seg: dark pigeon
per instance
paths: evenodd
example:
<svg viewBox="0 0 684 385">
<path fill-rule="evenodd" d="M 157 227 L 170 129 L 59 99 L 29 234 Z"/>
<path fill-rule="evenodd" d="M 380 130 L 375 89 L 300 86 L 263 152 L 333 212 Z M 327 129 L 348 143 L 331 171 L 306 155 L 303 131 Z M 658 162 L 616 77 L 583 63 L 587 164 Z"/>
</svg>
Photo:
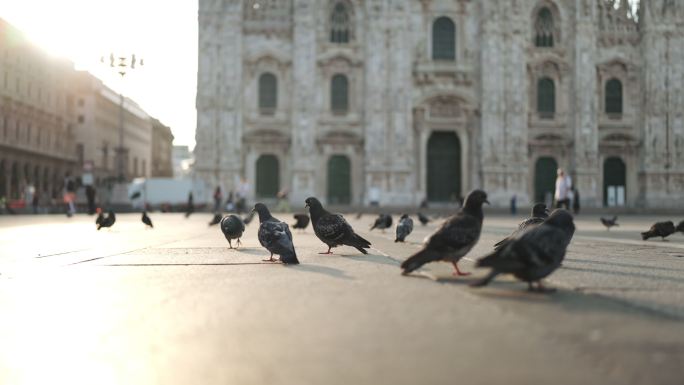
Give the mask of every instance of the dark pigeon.
<svg viewBox="0 0 684 385">
<path fill-rule="evenodd" d="M 400 218 L 399 222 L 396 228 L 396 237 L 395 242 L 404 242 L 406 237 L 412 232 L 413 228 L 413 221 L 407 214 L 403 214 Z"/>
<path fill-rule="evenodd" d="M 391 227 L 393 222 L 391 215 L 385 214 L 380 214 L 376 219 L 374 223 L 371 227 L 370 230 L 377 229 L 383 230 L 387 229 Z"/>
<path fill-rule="evenodd" d="M 609 229 L 614 226 L 619 226 L 619 224 L 617 222 L 617 216 L 613 216 L 613 218 L 612 219 L 606 218 L 601 217 L 600 219 L 601 223 L 605 226 L 607 230 L 611 230 Z"/>
<path fill-rule="evenodd" d="M 421 213 L 418 213 L 417 215 L 420 222 L 423 226 L 428 225 L 426 224 L 430 222 L 430 220 L 428 217 Z"/>
<path fill-rule="evenodd" d="M 319 239 L 329 247 L 328 251 L 320 254 L 332 254 L 331 248 L 343 245 L 354 247 L 362 253 L 367 254 L 366 248 L 370 248 L 371 243 L 355 233 L 353 229 L 346 221 L 341 214 L 334 214 L 325 210 L 319 200 L 314 197 L 310 197 L 305 200 L 306 205 L 309 209 L 313 228 L 316 235 Z"/>
<path fill-rule="evenodd" d="M 139 191 L 134 192 L 130 197 L 129 196 L 130 200 L 134 200 L 140 198 L 141 194 L 141 192 Z"/>
<path fill-rule="evenodd" d="M 208 224 L 208 226 L 212 226 L 221 223 L 221 222 L 223 218 L 221 214 L 221 213 L 216 212 L 213 216 L 212 219 Z"/>
<path fill-rule="evenodd" d="M 240 239 L 245 229 L 245 226 L 241 218 L 236 215 L 232 214 L 228 215 L 221 219 L 220 224 L 220 228 L 229 243 L 229 246 L 232 250 L 232 240 L 236 239 L 238 248 L 241 244 Z"/>
<path fill-rule="evenodd" d="M 306 214 L 294 214 L 294 219 L 296 219 L 296 223 L 292 225 L 294 229 L 299 229 L 303 230 L 307 228 L 310 222 L 310 217 Z"/>
<path fill-rule="evenodd" d="M 100 227 L 101 223 L 105 220 L 105 217 L 101 209 L 99 208 L 97 209 L 98 215 L 95 222 L 95 223 L 99 231 Z"/>
<path fill-rule="evenodd" d="M 487 276 L 470 285 L 474 287 L 485 286 L 499 274 L 512 274 L 520 280 L 527 282 L 529 291 L 554 291 L 543 286 L 541 280 L 551 274 L 561 265 L 575 230 L 572 215 L 564 209 L 557 209 L 541 224 L 526 231 L 514 238 L 503 244 L 503 246 L 477 262 L 477 267 L 491 267 L 491 271 Z M 533 281 L 537 283 L 536 289 L 533 285 Z"/>
<path fill-rule="evenodd" d="M 141 219 L 143 223 L 151 228 L 153 228 L 153 225 L 151 220 L 146 211 L 143 211 Z"/>
<path fill-rule="evenodd" d="M 526 219 L 520 223 L 517 229 L 511 234 L 507 237 L 500 241 L 495 244 L 494 247 L 496 249 L 500 248 L 506 242 L 512 239 L 514 239 L 525 231 L 540 224 L 547 218 L 548 218 L 549 212 L 545 204 L 541 203 L 538 203 L 533 206 L 532 211 L 531 217 Z"/>
<path fill-rule="evenodd" d="M 273 254 L 280 255 L 280 261 L 284 264 L 299 264 L 294 246 L 292 240 L 292 235 L 287 224 L 273 217 L 267 207 L 261 203 L 256 203 L 253 210 L 257 212 L 259 216 L 260 226 L 258 232 L 258 238 L 262 246 L 266 248 L 271 254 L 270 258 L 264 261 L 274 261 Z"/>
<path fill-rule="evenodd" d="M 680 232 L 684 233 L 684 221 L 683 219 L 676 227 L 675 232 Z"/>
<path fill-rule="evenodd" d="M 402 274 L 406 275 L 427 263 L 439 261 L 451 262 L 455 269 L 455 275 L 470 275 L 460 271 L 457 264 L 460 259 L 470 251 L 479 239 L 481 233 L 483 217 L 482 205 L 488 202 L 486 193 L 481 190 L 474 190 L 467 197 L 463 208 L 456 214 L 446 220 L 438 230 L 429 237 L 424 248 L 403 262 L 401 266 L 403 270 Z"/>
<path fill-rule="evenodd" d="M 116 218 L 114 212 L 110 210 L 107 217 L 102 220 L 98 225 L 97 230 L 99 230 L 102 228 L 111 228 L 114 224 L 116 220 Z"/>
<path fill-rule="evenodd" d="M 663 222 L 658 222 L 653 225 L 648 231 L 641 233 L 643 241 L 653 237 L 661 237 L 663 241 L 664 239 L 675 232 L 675 227 L 673 221 L 667 221 Z"/>
</svg>

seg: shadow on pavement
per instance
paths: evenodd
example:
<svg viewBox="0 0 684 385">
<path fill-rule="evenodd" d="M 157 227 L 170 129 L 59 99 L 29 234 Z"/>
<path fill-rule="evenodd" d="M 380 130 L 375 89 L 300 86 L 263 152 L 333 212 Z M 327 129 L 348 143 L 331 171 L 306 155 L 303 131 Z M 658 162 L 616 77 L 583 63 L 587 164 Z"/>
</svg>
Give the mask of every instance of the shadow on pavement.
<svg viewBox="0 0 684 385">
<path fill-rule="evenodd" d="M 338 278 L 350 280 L 355 279 L 352 277 L 347 275 L 345 271 L 334 268 L 319 265 L 311 264 L 299 264 L 301 265 L 291 266 L 295 271 L 300 271 L 314 273 L 323 274 L 334 278 Z"/>
</svg>

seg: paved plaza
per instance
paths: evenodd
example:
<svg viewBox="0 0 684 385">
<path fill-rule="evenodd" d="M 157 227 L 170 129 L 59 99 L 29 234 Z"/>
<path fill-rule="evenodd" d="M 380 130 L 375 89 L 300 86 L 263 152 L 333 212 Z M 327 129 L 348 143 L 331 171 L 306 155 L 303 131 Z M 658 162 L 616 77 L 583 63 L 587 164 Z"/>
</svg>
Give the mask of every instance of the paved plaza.
<svg viewBox="0 0 684 385">
<path fill-rule="evenodd" d="M 488 287 L 474 290 L 466 284 L 487 272 L 474 267 L 474 260 L 492 250 L 492 245 L 515 227 L 523 216 L 488 215 L 486 209 L 482 239 L 460 266 L 474 277 L 452 277 L 450 265 L 436 262 L 405 278 L 398 266 L 441 221 L 416 227 L 405 245 L 393 243 L 393 232 L 367 232 L 374 217 L 346 215 L 356 230 L 374 244 L 369 256 L 341 246 L 333 256 L 316 254 L 327 249 L 313 234 L 312 228 L 293 234 L 301 266 L 285 266 L 260 261 L 269 255 L 256 241 L 257 219 L 248 225 L 241 250 L 230 250 L 218 227 L 207 227 L 211 214 L 194 214 L 187 220 L 180 214 L 151 213 L 156 228 L 146 231 L 137 214 L 120 214 L 113 229 L 96 231 L 93 217 L 80 214 L 70 219 L 63 216 L 0 216 L 0 384 L 493 384 L 683 384 L 684 369 L 684 234 L 673 234 L 668 241 L 641 241 L 638 233 L 664 217 L 620 216 L 620 227 L 606 231 L 595 216 L 578 216 L 577 230 L 562 267 L 546 281 L 560 291 L 547 295 L 527 292 L 525 284 L 503 276 Z M 276 214 L 278 218 L 292 222 L 292 214 Z"/>
</svg>

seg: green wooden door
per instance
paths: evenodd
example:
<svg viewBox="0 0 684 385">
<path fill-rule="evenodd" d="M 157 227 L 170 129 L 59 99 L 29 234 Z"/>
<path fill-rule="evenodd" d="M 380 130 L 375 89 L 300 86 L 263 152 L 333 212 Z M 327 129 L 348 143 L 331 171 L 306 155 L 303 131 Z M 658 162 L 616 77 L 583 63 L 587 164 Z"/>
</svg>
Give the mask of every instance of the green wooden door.
<svg viewBox="0 0 684 385">
<path fill-rule="evenodd" d="M 626 188 L 626 167 L 624 163 L 620 158 L 615 157 L 611 157 L 604 160 L 603 181 L 604 206 L 621 206 L 625 204 Z"/>
<path fill-rule="evenodd" d="M 461 196 L 461 151 L 460 142 L 457 135 L 452 132 L 435 132 L 429 137 L 427 148 L 427 196 L 429 201 L 438 202 L 447 202 L 452 201 Z"/>
<path fill-rule="evenodd" d="M 275 198 L 279 190 L 279 163 L 277 157 L 274 155 L 263 155 L 258 158 L 256 165 L 256 196 L 260 198 Z"/>
<path fill-rule="evenodd" d="M 328 167 L 327 199 L 329 204 L 351 204 L 351 167 L 349 157 L 342 155 L 335 155 L 329 158 L 327 167 Z"/>
<path fill-rule="evenodd" d="M 556 160 L 550 157 L 541 157 L 536 161 L 535 168 L 535 195 L 534 193 L 535 202 L 550 204 L 552 202 L 546 201 L 550 193 L 551 201 L 553 200 L 553 195 L 555 191 L 555 183 L 558 166 Z"/>
</svg>

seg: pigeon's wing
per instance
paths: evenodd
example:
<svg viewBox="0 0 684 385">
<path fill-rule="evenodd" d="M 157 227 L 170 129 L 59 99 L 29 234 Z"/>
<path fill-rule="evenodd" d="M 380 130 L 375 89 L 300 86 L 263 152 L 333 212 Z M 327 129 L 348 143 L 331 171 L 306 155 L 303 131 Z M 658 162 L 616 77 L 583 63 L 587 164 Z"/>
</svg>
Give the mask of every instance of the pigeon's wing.
<svg viewBox="0 0 684 385">
<path fill-rule="evenodd" d="M 341 215 L 337 214 L 328 214 L 320 218 L 316 224 L 315 231 L 318 236 L 324 241 L 328 241 L 332 243 L 339 243 L 352 233 L 353 231 L 351 227 Z"/>
<path fill-rule="evenodd" d="M 291 251 L 293 247 L 292 242 L 291 234 L 286 224 L 282 222 L 272 221 L 264 221 L 260 226 L 258 235 L 260 243 L 271 252 L 275 254 L 280 254 L 284 252 Z"/>
<path fill-rule="evenodd" d="M 568 242 L 568 236 L 562 230 L 548 226 L 539 226 L 526 232 L 518 238 L 509 240 L 502 245 L 499 249 L 478 261 L 477 265 L 481 267 L 491 267 L 500 272 L 515 272 L 523 269 L 536 268 L 558 264 L 564 257 Z"/>
<path fill-rule="evenodd" d="M 470 247 L 479 239 L 481 231 L 481 222 L 473 216 L 460 213 L 446 220 L 443 225 L 430 237 L 427 247 L 438 250 L 445 249 L 451 249 L 458 250 L 466 247 Z"/>
<path fill-rule="evenodd" d="M 517 234 L 520 234 L 527 229 L 538 225 L 544 222 L 544 218 L 535 217 L 531 217 L 519 223 Z"/>
</svg>

